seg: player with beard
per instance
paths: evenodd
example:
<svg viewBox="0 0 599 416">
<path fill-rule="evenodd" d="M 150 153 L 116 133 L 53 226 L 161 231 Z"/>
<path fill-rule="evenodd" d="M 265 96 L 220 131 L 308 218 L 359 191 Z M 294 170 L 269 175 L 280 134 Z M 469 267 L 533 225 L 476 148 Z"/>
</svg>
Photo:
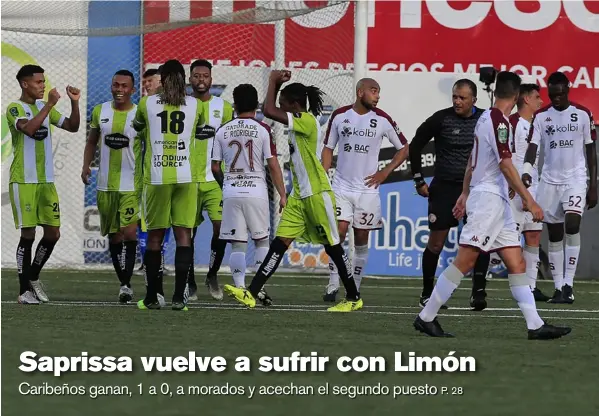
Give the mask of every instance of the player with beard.
<svg viewBox="0 0 599 416">
<path fill-rule="evenodd" d="M 211 296 L 216 300 L 222 300 L 223 293 L 218 283 L 217 273 L 224 257 L 227 242 L 219 238 L 222 218 L 222 191 L 213 174 L 211 167 L 212 163 L 211 156 L 215 133 L 219 127 L 233 118 L 233 107 L 229 102 L 211 94 L 210 89 L 212 85 L 212 64 L 205 60 L 196 60 L 191 65 L 191 72 L 189 81 L 193 89 L 193 96 L 198 99 L 203 107 L 199 134 L 196 138 L 200 140 L 196 143 L 196 159 L 198 163 L 194 173 L 194 180 L 199 182 L 198 191 L 197 216 L 193 234 L 193 242 L 197 233 L 197 229 L 203 220 L 203 211 L 207 211 L 213 227 L 209 268 L 205 282 Z M 193 265 L 188 274 L 189 300 L 197 300 L 197 287 Z"/>
<path fill-rule="evenodd" d="M 354 104 L 338 108 L 331 116 L 325 138 L 321 159 L 325 172 L 331 167 L 335 146 L 340 145 L 335 174 L 332 185 L 337 206 L 336 212 L 340 242 L 345 240 L 350 223 L 354 229 L 355 249 L 355 256 L 353 264 L 353 274 L 357 290 L 359 291 L 363 273 L 367 262 L 369 232 L 382 227 L 382 218 L 380 197 L 378 188 L 394 170 L 402 164 L 408 157 L 407 141 L 396 124 L 388 114 L 377 108 L 380 95 L 380 85 L 372 78 L 364 78 L 359 81 L 356 87 L 356 99 Z M 334 302 L 339 288 L 339 275 L 334 263 L 329 261 L 330 279 L 322 300 Z M 385 137 L 390 141 L 397 151 L 392 160 L 383 170 L 378 171 L 378 159 L 381 146 Z"/>
</svg>

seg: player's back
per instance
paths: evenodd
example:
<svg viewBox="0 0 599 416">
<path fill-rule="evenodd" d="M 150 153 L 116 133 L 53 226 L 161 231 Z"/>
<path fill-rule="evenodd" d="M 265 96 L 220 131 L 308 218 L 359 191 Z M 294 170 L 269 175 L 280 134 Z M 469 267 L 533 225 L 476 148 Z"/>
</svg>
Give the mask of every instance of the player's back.
<svg viewBox="0 0 599 416">
<path fill-rule="evenodd" d="M 333 185 L 335 189 L 365 193 L 378 193 L 378 188 L 365 186 L 365 178 L 377 172 L 379 167 L 378 160 L 383 138 L 387 137 L 397 150 L 402 148 L 407 142 L 392 119 L 383 111 L 377 108 L 363 115 L 359 114 L 350 106 L 344 106 L 335 111 L 331 117 L 325 138 L 325 146 L 333 150 L 337 144 L 339 147 L 338 156 Z"/>
<path fill-rule="evenodd" d="M 146 183 L 159 184 L 187 183 L 192 181 L 192 175 L 195 164 L 192 151 L 195 145 L 195 133 L 201 109 L 197 99 L 193 97 L 187 96 L 185 105 L 175 106 L 163 102 L 159 94 L 142 98 L 138 106 L 138 111 L 142 112 L 145 119 L 145 144 L 144 173 Z"/>
<path fill-rule="evenodd" d="M 509 187 L 505 178 L 501 172 L 499 164 L 503 158 L 511 157 L 511 153 L 510 146 L 513 140 L 509 121 L 498 108 L 492 108 L 485 111 L 479 119 L 476 125 L 474 132 L 475 136 L 474 146 L 472 152 L 472 167 L 471 192 L 485 191 L 496 194 L 503 197 L 507 201 L 509 201 L 508 192 Z"/>
<path fill-rule="evenodd" d="M 572 102 L 569 107 L 562 111 L 557 110 L 552 106 L 547 106 L 539 110 L 535 115 L 529 137 L 530 142 L 543 146 L 544 160 L 541 176 L 544 182 L 554 184 L 565 184 L 573 182 L 586 182 L 587 172 L 585 158 L 585 144 L 592 142 L 591 123 L 592 117 L 588 109 Z"/>
<path fill-rule="evenodd" d="M 277 155 L 270 129 L 267 125 L 252 118 L 236 118 L 220 127 L 216 134 L 212 155 L 213 160 L 223 160 L 225 164 L 223 191 L 223 198 L 236 197 L 253 197 L 268 200 L 268 194 L 264 164 L 265 160 Z"/>
</svg>

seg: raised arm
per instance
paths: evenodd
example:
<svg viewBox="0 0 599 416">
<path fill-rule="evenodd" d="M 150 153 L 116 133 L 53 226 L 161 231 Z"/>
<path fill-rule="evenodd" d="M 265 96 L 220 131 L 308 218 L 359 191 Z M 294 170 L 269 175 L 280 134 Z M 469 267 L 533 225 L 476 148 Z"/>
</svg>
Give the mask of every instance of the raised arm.
<svg viewBox="0 0 599 416">
<path fill-rule="evenodd" d="M 289 81 L 291 75 L 289 71 L 272 70 L 269 79 L 269 84 L 263 108 L 263 112 L 266 117 L 288 126 L 288 117 L 286 112 L 276 106 L 276 98 L 283 83 Z"/>
<path fill-rule="evenodd" d="M 60 127 L 65 130 L 73 133 L 78 131 L 80 126 L 80 118 L 81 120 L 79 105 L 80 94 L 80 90 L 74 87 L 67 86 L 66 90 L 71 102 L 71 113 L 69 117 L 65 119 Z"/>
</svg>

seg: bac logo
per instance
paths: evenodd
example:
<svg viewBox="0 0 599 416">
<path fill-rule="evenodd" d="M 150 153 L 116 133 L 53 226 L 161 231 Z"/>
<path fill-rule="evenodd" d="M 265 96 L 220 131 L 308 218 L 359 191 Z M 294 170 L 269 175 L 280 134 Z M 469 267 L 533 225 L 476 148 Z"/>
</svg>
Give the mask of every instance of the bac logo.
<svg viewBox="0 0 599 416">
<path fill-rule="evenodd" d="M 360 153 L 368 153 L 370 146 L 368 145 L 355 144 L 354 148 L 355 152 Z"/>
</svg>

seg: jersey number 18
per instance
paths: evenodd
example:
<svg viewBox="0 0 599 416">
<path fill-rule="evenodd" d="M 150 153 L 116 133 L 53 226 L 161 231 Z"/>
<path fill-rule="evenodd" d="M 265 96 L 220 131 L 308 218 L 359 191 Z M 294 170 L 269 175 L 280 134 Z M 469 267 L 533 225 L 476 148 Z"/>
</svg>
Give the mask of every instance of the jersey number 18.
<svg viewBox="0 0 599 416">
<path fill-rule="evenodd" d="M 166 110 L 156 114 L 161 120 L 161 132 L 164 134 L 180 134 L 183 132 L 184 128 L 185 113 L 180 111 L 176 111 L 170 112 L 170 123 L 169 120 L 169 114 Z"/>
</svg>

